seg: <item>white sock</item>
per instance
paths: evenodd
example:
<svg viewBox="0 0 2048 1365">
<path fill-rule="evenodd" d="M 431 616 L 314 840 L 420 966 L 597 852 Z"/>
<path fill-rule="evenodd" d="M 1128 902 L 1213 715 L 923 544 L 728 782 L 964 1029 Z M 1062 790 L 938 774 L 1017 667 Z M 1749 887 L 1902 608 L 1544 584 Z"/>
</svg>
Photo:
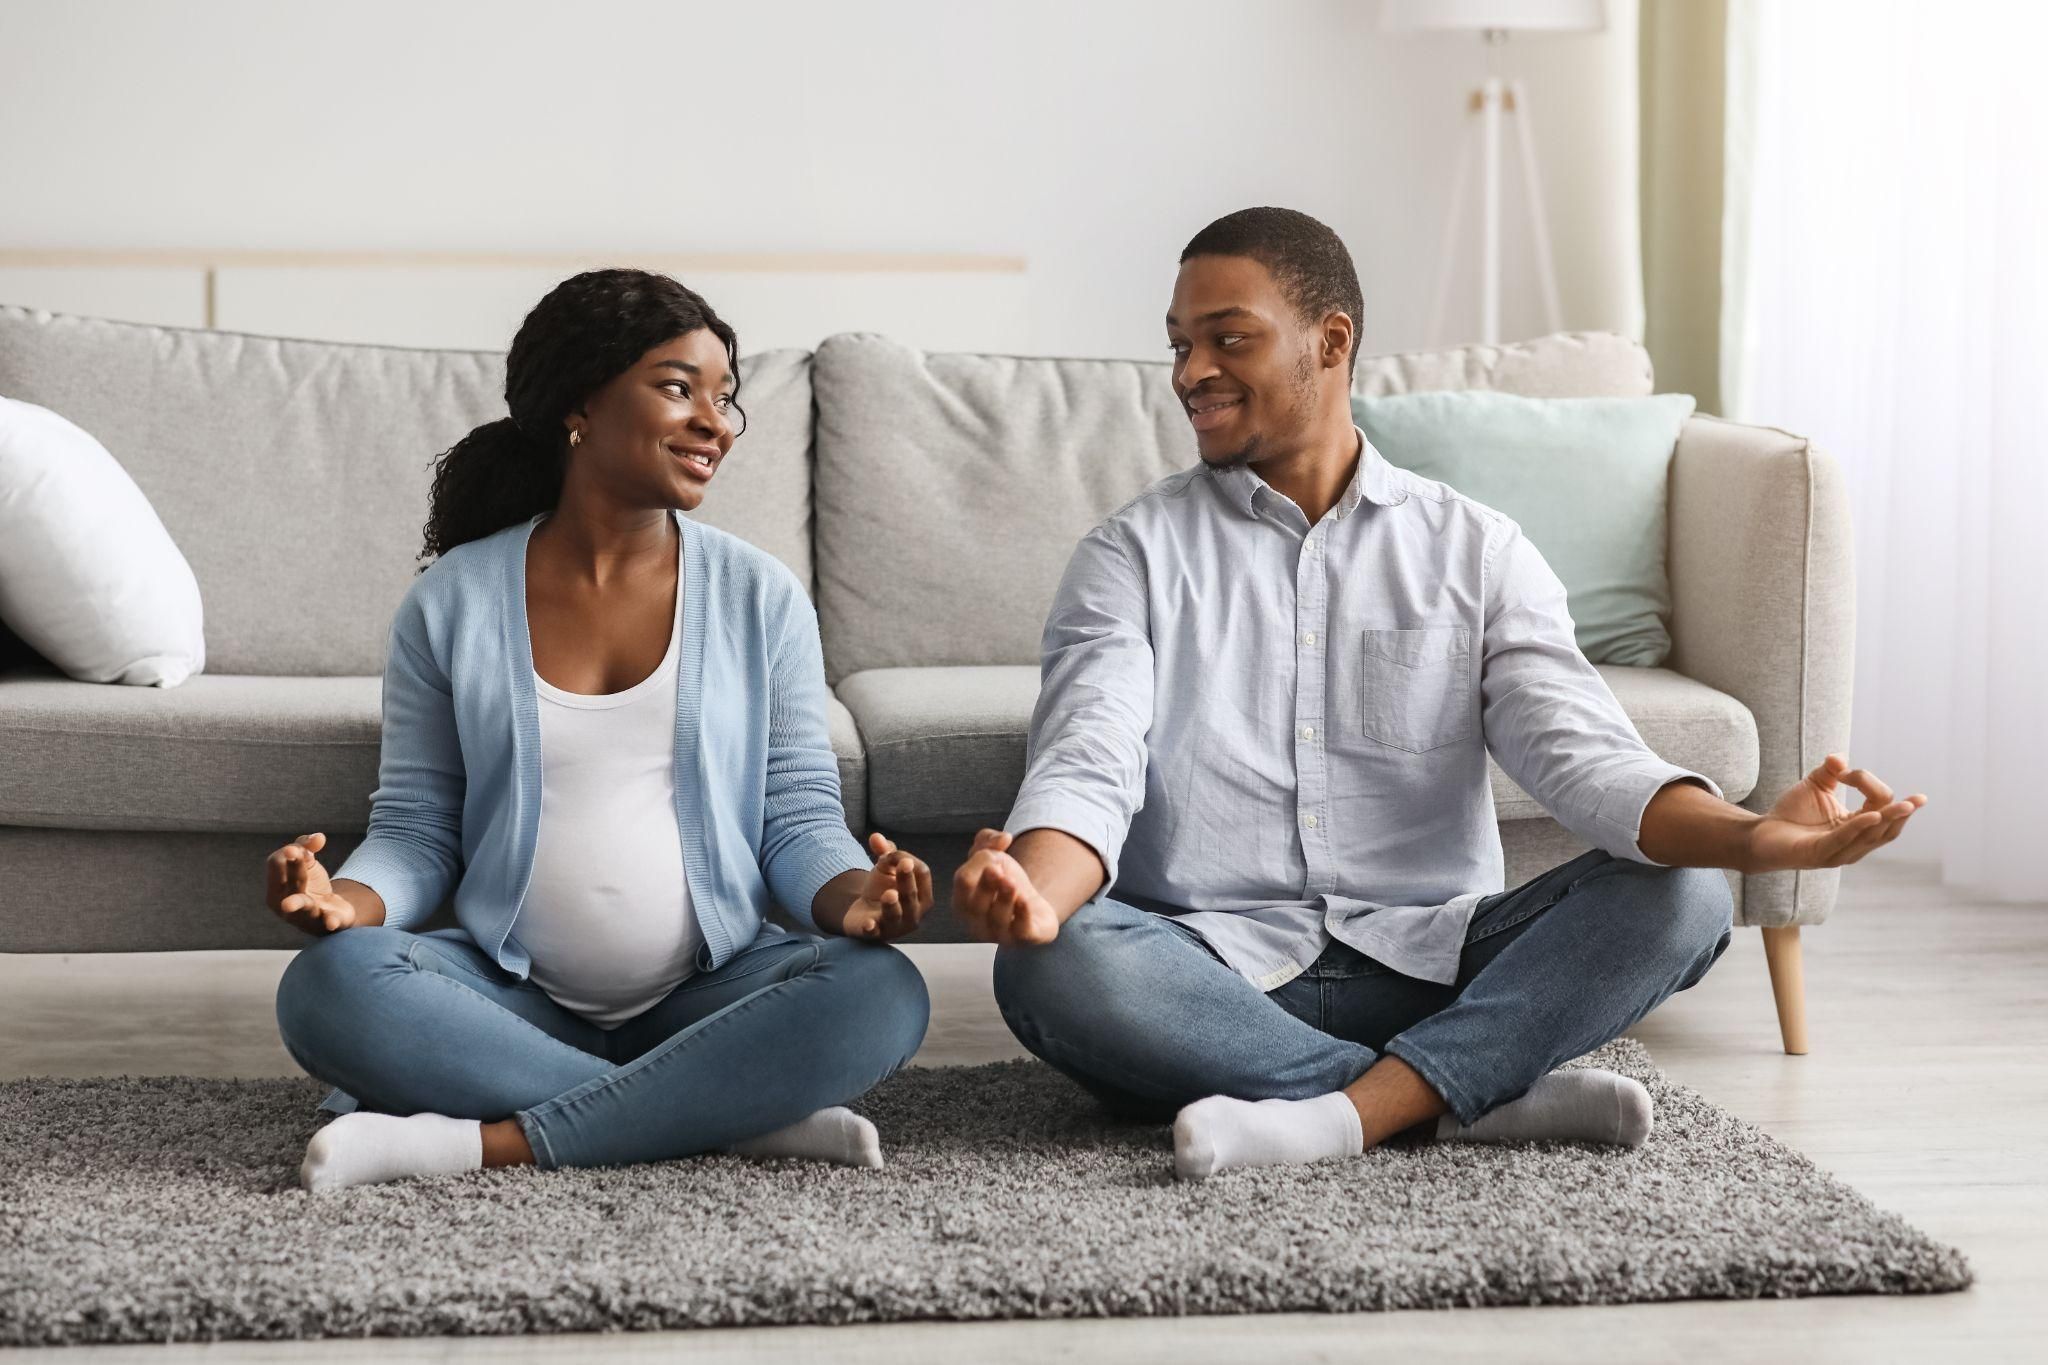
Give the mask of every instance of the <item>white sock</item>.
<svg viewBox="0 0 2048 1365">
<path fill-rule="evenodd" d="M 402 1116 L 357 1111 L 339 1116 L 312 1136 L 300 1172 L 301 1183 L 312 1193 L 326 1193 L 351 1186 L 416 1176 L 457 1173 L 482 1167 L 481 1124 L 431 1113 Z"/>
<path fill-rule="evenodd" d="M 1306 1163 L 1330 1157 L 1355 1156 L 1363 1151 L 1363 1133 L 1355 1107 L 1342 1092 L 1332 1092 L 1312 1099 L 1244 1101 L 1222 1096 L 1208 1097 L 1180 1109 L 1174 1124 L 1175 1172 L 1182 1179 L 1199 1180 L 1235 1167 Z"/>
<path fill-rule="evenodd" d="M 1647 1089 L 1635 1080 L 1596 1067 L 1555 1071 L 1540 1078 L 1523 1096 L 1493 1109 L 1471 1125 L 1461 1126 L 1452 1113 L 1439 1117 L 1436 1133 L 1438 1141 L 1508 1142 L 1550 1140 L 1595 1142 L 1636 1148 L 1644 1143 L 1653 1124 L 1653 1108 Z"/>
<path fill-rule="evenodd" d="M 869 1120 L 840 1105 L 817 1111 L 790 1126 L 732 1145 L 729 1150 L 737 1154 L 760 1157 L 794 1157 L 876 1169 L 884 1165 L 877 1129 Z"/>
</svg>

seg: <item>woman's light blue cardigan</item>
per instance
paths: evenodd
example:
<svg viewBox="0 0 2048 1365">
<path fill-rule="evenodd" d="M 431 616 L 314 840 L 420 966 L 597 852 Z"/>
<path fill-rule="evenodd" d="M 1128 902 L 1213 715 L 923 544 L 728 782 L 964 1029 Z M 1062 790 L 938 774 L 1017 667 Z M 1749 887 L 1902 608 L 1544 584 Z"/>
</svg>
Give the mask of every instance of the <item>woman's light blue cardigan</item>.
<svg viewBox="0 0 2048 1365">
<path fill-rule="evenodd" d="M 366 839 L 332 875 L 368 884 L 384 899 L 387 926 L 409 929 L 429 917 L 453 887 L 455 917 L 471 938 L 506 971 L 524 979 L 532 963 L 515 932 L 536 849 L 543 777 L 536 691 L 526 611 L 526 555 L 530 534 L 544 514 L 446 552 L 412 583 L 392 622 L 383 686 L 381 761 Z M 754 940 L 772 900 L 809 927 L 813 899 L 827 880 L 872 861 L 846 828 L 836 761 L 827 737 L 827 691 L 815 612 L 796 577 L 776 559 L 738 539 L 674 514 L 683 539 L 683 608 L 675 727 L 674 790 L 685 872 L 705 941 L 699 967 L 716 968 Z"/>
</svg>

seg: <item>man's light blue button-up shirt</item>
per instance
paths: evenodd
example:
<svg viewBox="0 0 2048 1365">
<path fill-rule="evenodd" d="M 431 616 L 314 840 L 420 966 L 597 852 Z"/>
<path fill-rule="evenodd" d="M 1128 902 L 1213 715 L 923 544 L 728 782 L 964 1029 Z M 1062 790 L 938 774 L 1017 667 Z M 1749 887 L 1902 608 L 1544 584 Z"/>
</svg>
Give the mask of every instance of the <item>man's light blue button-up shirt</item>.
<svg viewBox="0 0 2048 1365">
<path fill-rule="evenodd" d="M 1666 782 L 1691 777 L 1720 797 L 1712 779 L 1662 760 L 1646 746 L 1601 676 L 1578 650 L 1562 584 L 1514 520 L 1447 487 L 1390 465 L 1360 433 L 1358 470 L 1339 502 L 1317 523 L 1247 468 L 1193 468 L 1160 481 L 1088 533 L 1074 552 L 1043 633 L 1042 688 L 1033 719 L 1026 775 L 1006 829 L 1062 829 L 1101 855 L 1116 899 L 1177 916 L 1262 991 L 1303 971 L 1334 936 L 1404 975 L 1453 982 L 1474 904 L 1504 887 L 1504 860 L 1487 774 L 1488 751 L 1512 779 L 1586 843 L 1649 864 L 1637 841 L 1643 809 Z"/>
</svg>

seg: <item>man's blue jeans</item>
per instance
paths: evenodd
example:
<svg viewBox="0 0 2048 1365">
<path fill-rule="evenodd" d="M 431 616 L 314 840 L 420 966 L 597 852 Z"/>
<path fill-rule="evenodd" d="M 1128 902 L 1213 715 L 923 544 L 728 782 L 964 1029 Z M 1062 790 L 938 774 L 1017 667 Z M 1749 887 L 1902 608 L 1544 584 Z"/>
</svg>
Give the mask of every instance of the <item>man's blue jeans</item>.
<svg viewBox="0 0 2048 1365">
<path fill-rule="evenodd" d="M 1356 1080 L 1383 1054 L 1400 1057 L 1436 1089 L 1462 1124 L 1518 1097 L 1547 1072 L 1612 1040 L 1673 993 L 1699 981 L 1731 941 L 1732 896 L 1720 870 L 1659 867 L 1592 850 L 1513 889 L 1487 896 L 1474 909 L 1456 982 L 1444 986 L 1399 974 L 1335 941 L 1301 975 L 1266 994 L 1223 964 L 1194 933 L 1171 918 L 1104 899 L 1082 907 L 1049 945 L 1000 948 L 995 963 L 995 993 L 1005 1020 L 1024 1046 L 1130 1117 L 1161 1118 L 1206 1095 L 1301 1099 L 1339 1090 Z"/>
<path fill-rule="evenodd" d="M 540 1167 L 612 1165 L 673 1158 L 727 1147 L 859 1096 L 908 1062 L 921 1043 L 930 1014 L 926 987 L 914 963 L 892 947 L 835 937 L 766 934 L 715 970 L 693 976 L 644 1013 L 607 1030 L 559 1006 L 538 987 L 504 972 L 459 929 L 420 934 L 380 926 L 347 929 L 317 940 L 298 954 L 280 980 L 276 1012 L 285 1047 L 307 1072 L 357 1097 L 364 1109 L 403 1115 L 426 1112 L 485 1121 L 517 1119 Z"/>
</svg>

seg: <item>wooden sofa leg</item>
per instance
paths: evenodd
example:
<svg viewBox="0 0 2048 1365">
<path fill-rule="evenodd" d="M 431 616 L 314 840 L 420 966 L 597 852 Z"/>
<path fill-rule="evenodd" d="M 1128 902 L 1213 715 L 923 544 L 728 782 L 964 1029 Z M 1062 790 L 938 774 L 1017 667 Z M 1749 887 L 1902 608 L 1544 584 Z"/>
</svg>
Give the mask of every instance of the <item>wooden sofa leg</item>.
<svg viewBox="0 0 2048 1365">
<path fill-rule="evenodd" d="M 1785 1053 L 1804 1056 L 1808 1051 L 1800 928 L 1793 925 L 1782 927 L 1763 927 L 1762 934 Z"/>
</svg>

